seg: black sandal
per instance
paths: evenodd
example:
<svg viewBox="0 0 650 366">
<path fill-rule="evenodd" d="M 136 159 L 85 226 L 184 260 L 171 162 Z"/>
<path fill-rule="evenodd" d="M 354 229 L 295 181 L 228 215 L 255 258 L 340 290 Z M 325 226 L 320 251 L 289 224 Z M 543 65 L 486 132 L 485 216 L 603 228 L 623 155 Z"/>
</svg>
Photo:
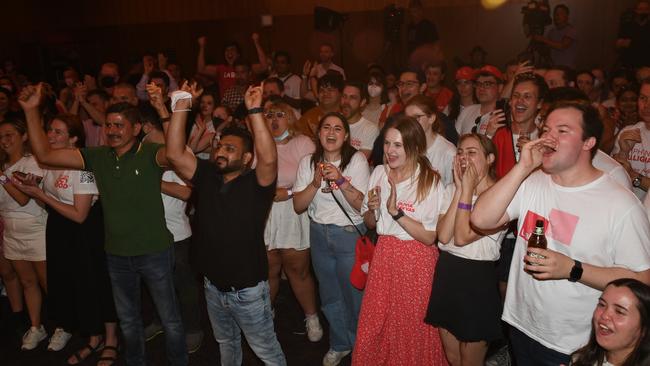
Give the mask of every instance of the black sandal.
<svg viewBox="0 0 650 366">
<path fill-rule="evenodd" d="M 96 345 L 98 346 L 93 347 L 89 344 L 87 344 L 83 347 L 75 352 L 71 355 L 78 363 L 70 363 L 66 360 L 66 364 L 72 366 L 79 365 L 85 361 L 86 359 L 99 352 L 103 350 L 104 346 L 104 340 L 102 340 Z M 85 356 L 81 356 L 81 352 L 87 349 L 87 350 L 91 351 Z"/>
<path fill-rule="evenodd" d="M 118 347 L 112 346 L 104 346 L 102 353 L 107 350 L 111 350 L 115 352 L 115 356 L 103 356 L 98 358 L 97 362 L 98 364 L 103 361 L 111 361 L 110 366 L 114 365 L 117 361 L 117 360 L 119 353 Z"/>
</svg>

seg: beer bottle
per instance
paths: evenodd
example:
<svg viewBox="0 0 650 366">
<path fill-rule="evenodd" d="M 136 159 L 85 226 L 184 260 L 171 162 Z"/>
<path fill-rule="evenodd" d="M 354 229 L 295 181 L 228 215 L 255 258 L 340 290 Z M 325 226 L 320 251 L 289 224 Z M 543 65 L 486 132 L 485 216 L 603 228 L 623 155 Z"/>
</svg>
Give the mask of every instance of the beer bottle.
<svg viewBox="0 0 650 366">
<path fill-rule="evenodd" d="M 547 248 L 547 242 L 544 233 L 544 220 L 536 220 L 536 226 L 534 232 L 530 237 L 528 241 L 528 247 L 540 248 L 545 249 Z M 547 257 L 534 253 L 528 252 L 528 255 L 532 257 L 537 258 L 545 259 Z M 531 265 L 537 265 L 534 263 L 528 263 Z"/>
</svg>

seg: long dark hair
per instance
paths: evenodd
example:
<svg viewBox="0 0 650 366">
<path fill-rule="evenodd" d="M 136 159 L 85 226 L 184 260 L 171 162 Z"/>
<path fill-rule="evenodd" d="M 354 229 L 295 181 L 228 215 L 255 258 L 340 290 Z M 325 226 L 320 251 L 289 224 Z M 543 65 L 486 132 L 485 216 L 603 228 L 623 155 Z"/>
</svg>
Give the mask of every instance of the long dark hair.
<svg viewBox="0 0 650 366">
<path fill-rule="evenodd" d="M 637 280 L 628 278 L 623 278 L 611 281 L 607 286 L 624 287 L 629 289 L 637 299 L 637 308 L 640 314 L 640 320 L 642 329 L 641 336 L 634 349 L 627 357 L 622 366 L 650 366 L 650 287 Z M 587 366 L 602 365 L 605 359 L 606 354 L 606 350 L 599 345 L 596 340 L 595 330 L 592 323 L 592 329 L 589 341 L 585 346 L 576 351 L 572 355 L 572 366 Z"/>
<path fill-rule="evenodd" d="M 317 165 L 323 160 L 324 155 L 324 151 L 318 135 L 325 120 L 330 117 L 335 117 L 341 121 L 348 137 L 345 139 L 341 148 L 341 161 L 339 169 L 342 173 L 349 163 L 352 157 L 357 151 L 350 143 L 350 128 L 347 119 L 341 114 L 337 112 L 331 112 L 326 114 L 320 119 L 317 131 L 316 149 L 311 159 L 312 166 L 316 169 Z"/>
<path fill-rule="evenodd" d="M 414 175 L 419 166 L 419 175 L 413 178 L 418 179 L 416 201 L 421 202 L 426 198 L 430 191 L 431 187 L 440 181 L 440 174 L 433 169 L 429 160 L 426 156 L 426 139 L 423 128 L 414 118 L 404 116 L 397 119 L 390 127 L 395 129 L 400 132 L 407 160 L 407 164 L 410 164 L 411 171 Z M 384 153 L 384 165 L 386 163 Z"/>
</svg>

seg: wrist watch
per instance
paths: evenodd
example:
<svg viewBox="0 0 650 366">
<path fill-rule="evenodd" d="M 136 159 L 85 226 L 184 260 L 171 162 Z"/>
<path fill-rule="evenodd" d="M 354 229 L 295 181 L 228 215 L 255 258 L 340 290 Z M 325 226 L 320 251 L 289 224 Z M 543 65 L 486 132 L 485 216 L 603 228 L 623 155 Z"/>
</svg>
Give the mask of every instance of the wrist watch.
<svg viewBox="0 0 650 366">
<path fill-rule="evenodd" d="M 400 208 L 397 213 L 398 214 L 392 215 L 393 220 L 397 221 L 405 215 L 404 211 Z"/>
<path fill-rule="evenodd" d="M 634 187 L 639 188 L 640 188 L 642 181 L 642 175 L 639 174 L 633 179 L 632 184 Z"/>
<path fill-rule="evenodd" d="M 6 175 L 2 174 L 1 176 L 0 174 L 0 185 L 4 185 L 8 183 L 9 183 L 9 179 Z"/>
<path fill-rule="evenodd" d="M 287 190 L 287 194 L 289 199 L 293 198 L 294 194 L 292 190 L 293 189 L 288 188 Z"/>
<path fill-rule="evenodd" d="M 580 280 L 582 276 L 583 272 L 582 264 L 579 260 L 574 260 L 574 265 L 570 272 L 568 280 L 571 282 L 576 282 Z"/>
</svg>

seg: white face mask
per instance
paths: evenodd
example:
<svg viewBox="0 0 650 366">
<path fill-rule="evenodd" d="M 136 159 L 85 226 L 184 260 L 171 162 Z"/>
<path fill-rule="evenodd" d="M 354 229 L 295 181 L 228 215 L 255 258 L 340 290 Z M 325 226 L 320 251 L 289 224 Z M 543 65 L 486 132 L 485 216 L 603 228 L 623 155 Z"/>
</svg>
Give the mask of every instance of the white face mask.
<svg viewBox="0 0 650 366">
<path fill-rule="evenodd" d="M 382 91 L 382 87 L 377 85 L 368 85 L 368 93 L 370 96 L 371 97 L 376 97 L 381 95 Z"/>
</svg>

